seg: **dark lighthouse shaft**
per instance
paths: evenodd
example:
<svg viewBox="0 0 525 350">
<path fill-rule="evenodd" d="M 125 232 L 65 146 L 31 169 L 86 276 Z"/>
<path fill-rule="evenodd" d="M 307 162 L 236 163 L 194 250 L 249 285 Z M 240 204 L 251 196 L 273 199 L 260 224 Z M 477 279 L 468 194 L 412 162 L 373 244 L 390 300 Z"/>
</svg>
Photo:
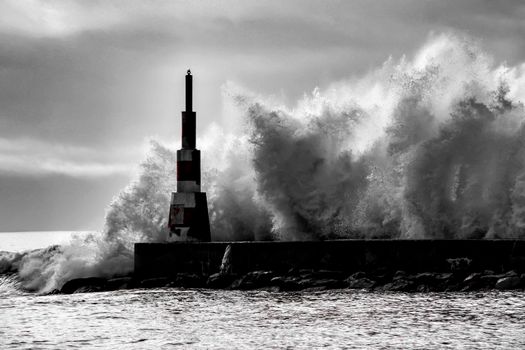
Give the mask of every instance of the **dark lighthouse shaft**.
<svg viewBox="0 0 525 350">
<path fill-rule="evenodd" d="M 192 111 L 192 96 L 193 78 L 189 69 L 186 76 L 186 110 L 182 112 L 182 149 L 195 149 L 196 143 L 196 113 Z"/>
<path fill-rule="evenodd" d="M 196 113 L 192 109 L 192 96 L 193 78 L 189 69 L 185 78 L 186 86 L 186 110 L 182 112 L 182 148 L 177 151 L 177 192 L 173 192 L 171 201 L 169 217 L 169 225 L 170 233 L 168 237 L 168 241 L 194 240 L 199 241 L 210 241 L 211 239 L 206 193 L 201 191 L 201 182 L 200 151 L 196 149 Z"/>
</svg>

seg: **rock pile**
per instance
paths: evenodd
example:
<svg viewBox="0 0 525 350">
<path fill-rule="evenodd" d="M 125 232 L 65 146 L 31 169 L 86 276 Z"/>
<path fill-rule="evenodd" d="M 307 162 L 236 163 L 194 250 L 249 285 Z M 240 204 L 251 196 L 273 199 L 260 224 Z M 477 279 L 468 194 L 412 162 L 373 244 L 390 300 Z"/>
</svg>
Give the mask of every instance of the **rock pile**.
<svg viewBox="0 0 525 350">
<path fill-rule="evenodd" d="M 216 289 L 249 290 L 288 291 L 315 291 L 346 288 L 385 292 L 461 292 L 496 289 L 501 290 L 518 289 L 525 290 L 525 274 L 520 274 L 515 271 L 508 271 L 504 273 L 497 273 L 493 271 L 471 272 L 463 268 L 453 269 L 449 272 L 426 272 L 413 274 L 402 271 L 391 272 L 385 271 L 345 273 L 340 271 L 316 270 L 292 269 L 286 273 L 278 273 L 271 271 L 253 271 L 243 275 L 238 275 L 230 273 L 216 273 L 208 276 L 186 273 L 180 273 L 173 277 L 162 277 L 139 280 L 132 277 L 123 277 L 111 279 L 93 278 L 74 279 L 66 283 L 58 292 L 67 294 L 85 292 L 111 291 L 120 289 L 173 287 L 184 288 L 203 288 Z"/>
</svg>

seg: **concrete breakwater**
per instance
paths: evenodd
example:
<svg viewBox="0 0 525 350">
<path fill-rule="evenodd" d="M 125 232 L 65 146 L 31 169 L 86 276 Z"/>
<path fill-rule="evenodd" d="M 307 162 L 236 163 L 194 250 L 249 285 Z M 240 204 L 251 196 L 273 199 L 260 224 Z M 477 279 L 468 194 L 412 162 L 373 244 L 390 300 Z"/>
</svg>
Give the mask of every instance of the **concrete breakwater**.
<svg viewBox="0 0 525 350">
<path fill-rule="evenodd" d="M 348 272 L 374 272 L 381 271 L 393 273 L 399 269 L 410 273 L 431 272 L 449 272 L 451 263 L 463 260 L 468 263 L 468 271 L 478 271 L 491 270 L 497 272 L 513 270 L 525 272 L 525 240 L 333 240 L 327 241 L 259 242 L 209 242 L 205 243 L 189 242 L 168 244 L 152 243 L 135 243 L 135 275 L 139 278 L 169 277 L 181 273 L 191 273 L 209 275 L 219 272 L 226 254 L 231 274 L 240 274 L 260 270 L 282 273 L 294 269 L 327 270 Z"/>
<path fill-rule="evenodd" d="M 140 243 L 135 245 L 135 271 L 133 275 L 112 279 L 93 278 L 77 279 L 67 282 L 59 292 L 68 293 L 140 288 L 177 287 L 192 288 L 238 289 L 242 290 L 261 289 L 277 291 L 321 290 L 339 288 L 348 288 L 381 291 L 425 292 L 430 291 L 465 291 L 494 289 L 525 289 L 525 241 L 513 240 L 342 240 L 338 241 L 306 242 L 231 242 L 150 244 Z"/>
</svg>

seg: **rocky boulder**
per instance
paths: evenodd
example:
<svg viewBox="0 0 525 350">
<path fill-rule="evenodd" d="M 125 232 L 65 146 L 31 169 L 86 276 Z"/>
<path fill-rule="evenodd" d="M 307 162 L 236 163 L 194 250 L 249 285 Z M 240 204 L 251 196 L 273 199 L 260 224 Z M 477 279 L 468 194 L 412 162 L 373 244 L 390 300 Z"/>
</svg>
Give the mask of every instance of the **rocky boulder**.
<svg viewBox="0 0 525 350">
<path fill-rule="evenodd" d="M 302 279 L 301 278 L 296 276 L 279 276 L 275 277 L 270 280 L 270 284 L 272 287 L 276 287 L 281 291 L 296 291 L 302 289 L 298 282 Z"/>
<path fill-rule="evenodd" d="M 89 278 L 80 278 L 71 280 L 65 283 L 60 290 L 61 293 L 66 294 L 78 293 L 91 292 L 96 292 L 105 290 L 107 281 L 105 278 L 91 277 Z"/>
<path fill-rule="evenodd" d="M 271 286 L 271 281 L 276 275 L 271 271 L 253 271 L 248 273 L 239 279 L 234 281 L 231 286 L 232 289 L 238 289 L 245 290 L 263 288 Z"/>
<path fill-rule="evenodd" d="M 358 278 L 352 276 L 345 280 L 349 289 L 372 289 L 376 284 L 376 282 L 366 277 Z"/>
<path fill-rule="evenodd" d="M 134 288 L 137 284 L 135 280 L 131 277 L 121 277 L 117 278 L 113 278 L 107 281 L 106 290 L 110 291 L 117 290 L 129 289 Z"/>
<path fill-rule="evenodd" d="M 407 278 L 403 278 L 399 277 L 401 278 L 397 278 L 391 282 L 377 288 L 378 291 L 405 292 L 410 292 L 415 291 L 417 287 L 414 282 Z"/>
<path fill-rule="evenodd" d="M 331 278 L 325 278 L 321 279 L 313 278 L 305 278 L 297 281 L 297 285 L 300 290 L 307 289 L 317 290 L 332 289 L 336 289 L 345 287 L 345 282 L 342 280 Z"/>
<path fill-rule="evenodd" d="M 521 284 L 521 279 L 519 276 L 515 275 L 513 276 L 509 276 L 498 279 L 498 280 L 495 285 L 495 288 L 500 290 L 504 290 L 515 289 Z"/>
<path fill-rule="evenodd" d="M 216 273 L 209 276 L 206 282 L 206 286 L 209 288 L 216 289 L 224 289 L 228 287 L 236 280 L 237 276 L 232 274 L 220 273 Z"/>
</svg>

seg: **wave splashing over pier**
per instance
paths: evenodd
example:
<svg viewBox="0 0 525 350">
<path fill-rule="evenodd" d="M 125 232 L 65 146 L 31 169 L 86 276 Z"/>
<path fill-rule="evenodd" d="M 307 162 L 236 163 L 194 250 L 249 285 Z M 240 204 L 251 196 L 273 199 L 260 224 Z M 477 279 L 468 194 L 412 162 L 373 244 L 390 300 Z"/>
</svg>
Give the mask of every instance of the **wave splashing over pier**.
<svg viewBox="0 0 525 350">
<path fill-rule="evenodd" d="M 224 86 L 225 102 L 233 105 L 227 116 L 231 125 L 244 125 L 229 133 L 215 124 L 199 140 L 203 153 L 203 189 L 208 192 L 213 240 L 369 238 L 525 238 L 525 111 L 522 102 L 525 96 L 525 63 L 513 67 L 496 63 L 471 39 L 448 33 L 432 37 L 412 58 L 389 59 L 380 67 L 362 76 L 335 83 L 323 91 L 316 89 L 291 108 L 269 98 L 257 96 L 230 83 Z M 175 159 L 173 151 L 154 142 L 151 155 L 143 165 L 141 176 L 118 197 L 107 214 L 107 238 L 137 236 L 146 241 L 159 241 L 165 233 L 169 194 L 174 187 Z"/>
<path fill-rule="evenodd" d="M 231 93 L 248 117 L 248 139 L 254 176 L 253 194 L 272 222 L 272 231 L 275 237 L 285 239 L 318 239 L 339 237 L 434 238 L 523 238 L 525 225 L 525 115 L 522 101 L 525 94 L 525 64 L 514 67 L 496 64 L 472 40 L 452 35 L 441 35 L 433 38 L 411 59 L 404 57 L 397 63 L 391 59 L 365 76 L 334 84 L 324 91 L 316 90 L 291 109 L 237 92 Z"/>
</svg>

